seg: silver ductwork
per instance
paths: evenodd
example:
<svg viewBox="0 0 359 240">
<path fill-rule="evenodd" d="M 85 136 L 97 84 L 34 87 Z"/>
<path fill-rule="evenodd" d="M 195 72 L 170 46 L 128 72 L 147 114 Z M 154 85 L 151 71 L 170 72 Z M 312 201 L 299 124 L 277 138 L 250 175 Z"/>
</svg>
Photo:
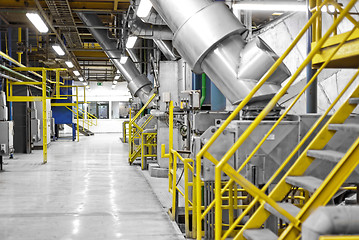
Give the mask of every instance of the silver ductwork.
<svg viewBox="0 0 359 240">
<path fill-rule="evenodd" d="M 149 39 L 153 39 L 172 40 L 173 38 L 173 34 L 171 30 L 167 26 L 161 25 L 154 25 L 147 23 L 143 22 L 140 18 L 136 17 L 135 19 L 131 21 L 129 25 L 130 29 L 133 34 L 142 38 Z"/>
<path fill-rule="evenodd" d="M 180 58 L 176 56 L 173 51 L 174 50 L 173 48 L 172 41 L 157 39 L 153 39 L 154 43 L 156 44 L 159 49 L 167 59 L 171 61 L 175 61 L 179 59 Z"/>
<path fill-rule="evenodd" d="M 224 3 L 207 0 L 151 0 L 154 7 L 163 19 L 174 33 L 173 45 L 179 53 L 188 63 L 196 74 L 205 72 L 219 89 L 228 99 L 233 104 L 237 104 L 246 97 L 256 84 L 266 73 L 278 57 L 260 38 L 255 39 L 247 44 L 240 34 L 246 33 L 246 29 L 238 20 Z M 264 100 L 268 99 L 276 93 L 280 88 L 280 83 L 290 76 L 289 71 L 283 63 L 276 72 L 256 94 L 254 100 Z"/>
<path fill-rule="evenodd" d="M 332 206 L 330 207 L 320 207 L 312 214 L 308 218 L 302 225 L 302 240 L 318 240 L 321 235 L 340 235 L 359 234 L 359 221 L 358 217 L 359 213 L 359 206 L 340 206 L 338 207 Z"/>
<path fill-rule="evenodd" d="M 100 29 L 90 28 L 89 30 L 93 36 L 100 45 L 106 54 L 116 67 L 122 74 L 125 79 L 128 83 L 128 87 L 131 93 L 135 97 L 139 97 L 144 104 L 147 102 L 153 93 L 152 84 L 145 75 L 141 74 L 134 64 L 131 59 L 128 59 L 125 64 L 120 64 L 121 51 L 117 50 L 117 44 L 116 40 L 110 38 L 109 35 L 110 33 L 105 29 Z M 78 15 L 85 25 L 90 27 L 93 26 L 103 26 L 102 22 L 96 14 L 79 12 Z"/>
<path fill-rule="evenodd" d="M 154 25 L 163 25 L 167 26 L 166 22 L 163 20 L 155 10 L 153 7 L 147 17 L 141 17 L 141 20 L 146 23 L 148 23 Z"/>
</svg>

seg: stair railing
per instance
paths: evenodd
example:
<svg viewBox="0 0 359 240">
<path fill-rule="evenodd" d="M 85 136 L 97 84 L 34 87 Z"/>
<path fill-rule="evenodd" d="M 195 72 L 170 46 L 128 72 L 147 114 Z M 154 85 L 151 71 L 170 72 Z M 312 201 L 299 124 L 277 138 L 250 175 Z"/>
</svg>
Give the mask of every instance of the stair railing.
<svg viewBox="0 0 359 240">
<path fill-rule="evenodd" d="M 248 163 L 260 146 L 256 148 L 243 164 L 238 171 L 234 169 L 227 163 L 232 156 L 268 114 L 272 110 L 294 82 L 305 67 L 309 64 L 311 60 L 321 49 L 324 44 L 335 31 L 340 22 L 346 17 L 348 17 L 349 10 L 353 7 L 356 2 L 355 0 L 350 1 L 346 7 L 340 10 L 340 14 L 336 18 L 333 24 L 324 35 L 317 42 L 313 49 L 308 56 L 289 80 L 275 96 L 240 137 L 228 152 L 224 155 L 220 161 L 217 161 L 208 151 L 210 147 L 220 135 L 266 81 L 280 65 L 293 49 L 313 23 L 320 17 L 322 7 L 333 1 L 325 0 L 315 10 L 311 18 L 290 46 L 258 83 L 251 92 L 239 105 L 230 116 L 222 125 L 196 156 L 196 174 L 201 177 L 201 164 L 202 158 L 206 158 L 216 165 L 215 170 L 215 199 L 212 203 L 204 212 L 205 213 L 215 205 L 215 239 L 225 239 L 241 220 L 255 204 L 254 202 L 265 202 L 272 206 L 278 212 L 289 219 L 297 228 L 300 222 L 282 208 L 273 200 L 264 193 L 266 192 L 259 189 L 239 174 L 240 170 Z M 249 206 L 222 237 L 222 195 L 234 181 L 244 188 L 250 195 L 254 196 L 255 200 Z M 346 34 L 341 43 L 321 67 L 301 92 L 299 96 L 295 98 L 295 102 L 291 104 L 290 109 L 285 112 L 285 116 L 305 91 L 319 74 L 329 63 L 333 57 L 353 33 L 355 29 Z M 201 229 L 202 223 L 204 216 L 201 208 L 197 208 L 197 229 Z M 221 179 L 222 171 L 232 179 L 226 185 L 222 190 L 222 183 Z M 201 191 L 197 191 L 197 206 L 201 206 Z M 201 189 L 201 178 L 197 177 L 197 189 Z M 270 131 L 271 133 L 277 125 L 283 120 L 284 116 L 282 116 Z M 202 235 L 201 231 L 197 231 L 197 240 L 201 239 Z M 264 139 L 260 142 L 261 146 L 270 134 L 269 132 Z M 359 27 L 356 21 L 354 26 Z M 268 183 L 265 188 L 268 188 Z M 236 239 L 240 236 L 236 236 Z"/>
<path fill-rule="evenodd" d="M 151 115 L 145 122 L 145 123 L 140 126 L 136 123 L 136 122 L 144 111 L 155 98 L 157 94 L 153 94 L 143 107 L 138 111 L 136 115 L 131 119 L 130 120 L 128 128 L 129 132 L 129 157 L 128 161 L 131 165 L 136 159 L 137 154 L 139 157 L 141 149 L 140 150 L 141 146 L 140 144 L 136 144 L 136 138 L 138 142 L 139 141 L 141 137 L 141 135 L 144 129 L 151 120 L 152 120 L 153 116 Z"/>
</svg>

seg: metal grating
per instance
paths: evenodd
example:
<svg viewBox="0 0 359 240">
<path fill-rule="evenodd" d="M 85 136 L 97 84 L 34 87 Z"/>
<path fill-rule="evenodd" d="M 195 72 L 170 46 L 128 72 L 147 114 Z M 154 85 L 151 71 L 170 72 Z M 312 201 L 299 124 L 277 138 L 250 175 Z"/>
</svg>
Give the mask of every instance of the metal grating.
<svg viewBox="0 0 359 240">
<path fill-rule="evenodd" d="M 70 6 L 69 5 L 68 0 L 45 0 L 48 7 L 54 20 L 59 27 L 66 40 L 67 46 L 71 48 L 82 48 L 83 46 L 79 33 L 76 27 L 75 23 Z"/>
</svg>

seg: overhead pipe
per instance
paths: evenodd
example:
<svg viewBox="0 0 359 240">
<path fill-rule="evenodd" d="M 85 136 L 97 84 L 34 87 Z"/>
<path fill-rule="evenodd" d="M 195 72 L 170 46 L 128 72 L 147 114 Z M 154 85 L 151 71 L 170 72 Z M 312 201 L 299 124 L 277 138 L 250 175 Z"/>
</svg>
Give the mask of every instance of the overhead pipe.
<svg viewBox="0 0 359 240">
<path fill-rule="evenodd" d="M 329 207 L 321 207 L 317 209 L 314 213 L 309 216 L 302 226 L 302 240 L 311 240 L 318 239 L 322 235 L 340 235 L 359 234 L 359 221 L 358 217 L 359 213 L 359 206 L 331 206 Z"/>
<path fill-rule="evenodd" d="M 128 87 L 133 97 L 139 97 L 144 104 L 148 101 L 153 94 L 152 84 L 148 78 L 144 75 L 140 73 L 131 59 L 128 59 L 125 64 L 120 64 L 121 54 L 121 50 L 113 50 L 117 48 L 117 42 L 113 39 L 108 38 L 108 31 L 104 29 L 98 29 L 90 28 L 89 30 L 93 36 L 100 45 L 106 54 L 111 60 L 115 66 L 122 74 L 125 79 L 128 83 Z M 102 22 L 96 14 L 79 12 L 78 15 L 85 25 L 90 26 L 101 26 L 104 24 Z"/>
<path fill-rule="evenodd" d="M 206 98 L 207 91 L 206 82 L 207 79 L 206 74 L 202 74 L 202 89 L 201 94 L 200 105 L 202 108 L 202 104 L 203 105 Z"/>
<path fill-rule="evenodd" d="M 257 83 L 262 78 L 277 59 L 279 58 L 259 37 L 247 44 L 240 34 L 246 33 L 246 29 L 223 2 L 214 2 L 210 0 L 150 0 L 156 10 L 174 33 L 173 45 L 190 66 L 195 73 L 199 74 L 204 72 L 232 104 L 237 104 L 244 99 Z M 277 70 L 254 96 L 254 101 L 265 101 L 269 99 L 281 88 L 280 84 L 291 75 L 289 71 L 283 63 Z"/>
<path fill-rule="evenodd" d="M 171 61 L 175 61 L 179 59 L 179 57 L 175 55 L 174 50 L 172 43 L 172 41 L 157 39 L 153 39 L 154 42 L 159 49 L 167 59 Z"/>
<path fill-rule="evenodd" d="M 141 19 L 143 22 L 148 23 L 154 25 L 166 25 L 167 27 L 167 24 L 155 10 L 153 7 L 147 17 L 141 17 Z"/>
<path fill-rule="evenodd" d="M 128 23 L 131 31 L 133 34 L 142 38 L 149 39 L 153 39 L 172 40 L 173 38 L 173 34 L 171 30 L 167 26 L 159 25 L 154 25 L 147 23 L 143 22 L 140 18 L 136 17 Z"/>
</svg>

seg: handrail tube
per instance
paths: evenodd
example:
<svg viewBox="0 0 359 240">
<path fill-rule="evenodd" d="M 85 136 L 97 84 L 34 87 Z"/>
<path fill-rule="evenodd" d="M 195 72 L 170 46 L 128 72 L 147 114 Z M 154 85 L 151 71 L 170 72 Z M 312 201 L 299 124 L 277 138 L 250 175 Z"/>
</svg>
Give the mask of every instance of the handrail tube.
<svg viewBox="0 0 359 240">
<path fill-rule="evenodd" d="M 316 19 L 319 14 L 318 12 L 315 12 L 305 26 L 300 32 L 284 53 L 268 71 L 266 75 L 261 79 L 248 95 L 238 106 L 222 125 L 218 129 L 209 140 L 203 147 L 196 156 L 196 164 L 201 166 L 201 158 L 204 154 L 220 135 L 227 127 L 243 108 L 251 99 L 264 83 L 269 79 L 270 75 L 274 73 L 291 51 L 297 44 L 307 31 Z M 197 227 L 201 230 L 202 221 L 198 216 L 201 216 L 201 209 L 197 208 Z M 201 204 L 201 193 L 197 190 L 197 201 L 198 201 L 197 205 L 200 206 Z M 201 170 L 198 166 L 196 172 L 197 176 L 201 176 Z M 320 7 L 321 8 L 330 0 L 324 0 Z M 201 240 L 201 234 L 198 230 L 197 235 L 197 239 Z M 200 182 L 197 178 L 197 188 L 200 189 L 201 187 Z"/>
<path fill-rule="evenodd" d="M 355 1 L 349 3 L 345 9 L 341 13 L 333 24 L 328 30 L 324 36 L 320 39 L 318 43 L 315 47 L 308 55 L 308 56 L 301 65 L 296 72 L 282 89 L 279 93 L 277 93 L 274 97 L 268 104 L 265 108 L 247 129 L 236 142 L 232 147 L 222 158 L 220 162 L 216 167 L 216 175 L 220 178 L 222 170 L 230 158 L 238 149 L 271 110 L 289 88 L 304 68 L 310 61 L 313 57 L 321 48 L 321 47 L 329 37 L 334 30 L 353 6 L 355 5 Z M 218 210 L 218 213 L 221 204 L 218 197 L 218 192 L 216 189 L 216 197 L 217 201 L 215 205 L 216 207 L 216 214 Z M 216 215 L 216 237 L 219 233 L 219 229 L 220 225 L 219 220 Z M 216 177 L 216 183 L 218 180 Z M 266 201 L 270 205 L 272 204 Z M 215 187 L 217 188 L 218 183 Z M 249 189 L 246 190 L 249 191 Z"/>
</svg>

